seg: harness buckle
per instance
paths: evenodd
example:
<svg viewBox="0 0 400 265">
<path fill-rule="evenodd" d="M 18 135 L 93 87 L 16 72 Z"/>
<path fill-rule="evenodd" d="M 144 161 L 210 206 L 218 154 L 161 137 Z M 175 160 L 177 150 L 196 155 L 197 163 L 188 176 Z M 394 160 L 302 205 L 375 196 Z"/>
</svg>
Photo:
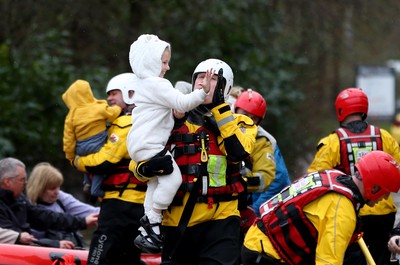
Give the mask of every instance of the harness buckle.
<svg viewBox="0 0 400 265">
<path fill-rule="evenodd" d="M 208 161 L 207 148 L 206 143 L 209 139 L 207 134 L 203 132 L 200 132 L 199 134 L 199 138 L 201 145 L 201 162 L 206 162 Z"/>
</svg>

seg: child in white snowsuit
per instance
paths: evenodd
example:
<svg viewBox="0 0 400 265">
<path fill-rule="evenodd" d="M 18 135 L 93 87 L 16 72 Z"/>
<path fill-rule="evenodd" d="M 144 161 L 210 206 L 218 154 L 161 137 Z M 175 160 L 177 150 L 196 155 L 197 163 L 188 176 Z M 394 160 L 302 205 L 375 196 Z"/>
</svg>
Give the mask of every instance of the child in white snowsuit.
<svg viewBox="0 0 400 265">
<path fill-rule="evenodd" d="M 148 160 L 164 151 L 166 145 L 174 124 L 173 110 L 181 113 L 188 112 L 202 103 L 208 94 L 210 87 L 210 80 L 213 74 L 208 72 L 208 81 L 204 82 L 203 89 L 199 89 L 185 95 L 173 87 L 170 81 L 164 78 L 164 73 L 170 69 L 169 64 L 171 56 L 171 48 L 169 43 L 161 40 L 155 35 L 143 34 L 131 46 L 129 56 L 130 64 L 134 73 L 138 77 L 134 96 L 136 108 L 132 112 L 132 126 L 127 139 L 127 148 L 132 159 L 137 162 Z M 151 252 L 159 252 L 162 247 L 162 239 L 160 235 L 160 226 L 162 219 L 162 210 L 167 209 L 171 202 L 182 181 L 181 173 L 177 164 L 173 161 L 174 170 L 171 174 L 152 178 L 148 183 L 144 205 L 145 215 L 141 220 L 141 234 L 135 240 L 135 244 L 144 251 Z"/>
</svg>

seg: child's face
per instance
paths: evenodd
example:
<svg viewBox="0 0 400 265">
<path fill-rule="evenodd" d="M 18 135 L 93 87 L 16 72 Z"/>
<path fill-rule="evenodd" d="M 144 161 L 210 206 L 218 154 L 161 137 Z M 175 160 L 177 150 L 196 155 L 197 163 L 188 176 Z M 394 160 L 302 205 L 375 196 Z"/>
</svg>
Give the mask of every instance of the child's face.
<svg viewBox="0 0 400 265">
<path fill-rule="evenodd" d="M 161 59 L 161 63 L 162 68 L 159 77 L 164 78 L 166 71 L 170 70 L 169 62 L 171 58 L 171 53 L 170 49 L 166 48 L 163 53 Z"/>
</svg>

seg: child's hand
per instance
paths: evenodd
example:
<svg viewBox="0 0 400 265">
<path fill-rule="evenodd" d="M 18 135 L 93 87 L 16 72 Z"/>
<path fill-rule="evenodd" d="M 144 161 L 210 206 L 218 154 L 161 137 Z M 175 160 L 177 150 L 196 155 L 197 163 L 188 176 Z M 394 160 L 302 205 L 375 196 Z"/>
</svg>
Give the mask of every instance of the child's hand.
<svg viewBox="0 0 400 265">
<path fill-rule="evenodd" d="M 173 114 L 176 119 L 182 119 L 185 115 L 185 113 L 179 112 L 175 110 L 173 110 Z"/>
<path fill-rule="evenodd" d="M 209 93 L 210 89 L 210 82 L 215 73 L 215 72 L 212 67 L 210 70 L 207 70 L 205 77 L 200 84 L 205 93 Z"/>
</svg>

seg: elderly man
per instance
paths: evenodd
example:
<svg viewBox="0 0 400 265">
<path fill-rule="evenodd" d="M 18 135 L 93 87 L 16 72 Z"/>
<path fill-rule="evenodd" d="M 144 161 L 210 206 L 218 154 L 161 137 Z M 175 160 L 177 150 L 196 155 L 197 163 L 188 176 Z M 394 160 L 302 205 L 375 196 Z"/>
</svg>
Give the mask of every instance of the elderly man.
<svg viewBox="0 0 400 265">
<path fill-rule="evenodd" d="M 32 205 L 23 194 L 24 187 L 27 181 L 26 176 L 26 169 L 23 162 L 14 158 L 9 157 L 0 160 L 0 228 L 10 229 L 22 234 L 19 241 L 26 240 L 21 242 L 28 244 L 32 242 L 40 244 L 45 244 L 45 242 L 36 241 L 35 238 L 27 236 L 25 232 L 30 234 L 31 228 L 39 230 L 53 229 L 58 230 L 74 231 L 80 229 L 85 229 L 89 226 L 95 225 L 97 221 L 97 214 L 93 214 L 89 215 L 85 218 L 77 218 L 66 214 L 54 212 L 38 206 Z"/>
</svg>

